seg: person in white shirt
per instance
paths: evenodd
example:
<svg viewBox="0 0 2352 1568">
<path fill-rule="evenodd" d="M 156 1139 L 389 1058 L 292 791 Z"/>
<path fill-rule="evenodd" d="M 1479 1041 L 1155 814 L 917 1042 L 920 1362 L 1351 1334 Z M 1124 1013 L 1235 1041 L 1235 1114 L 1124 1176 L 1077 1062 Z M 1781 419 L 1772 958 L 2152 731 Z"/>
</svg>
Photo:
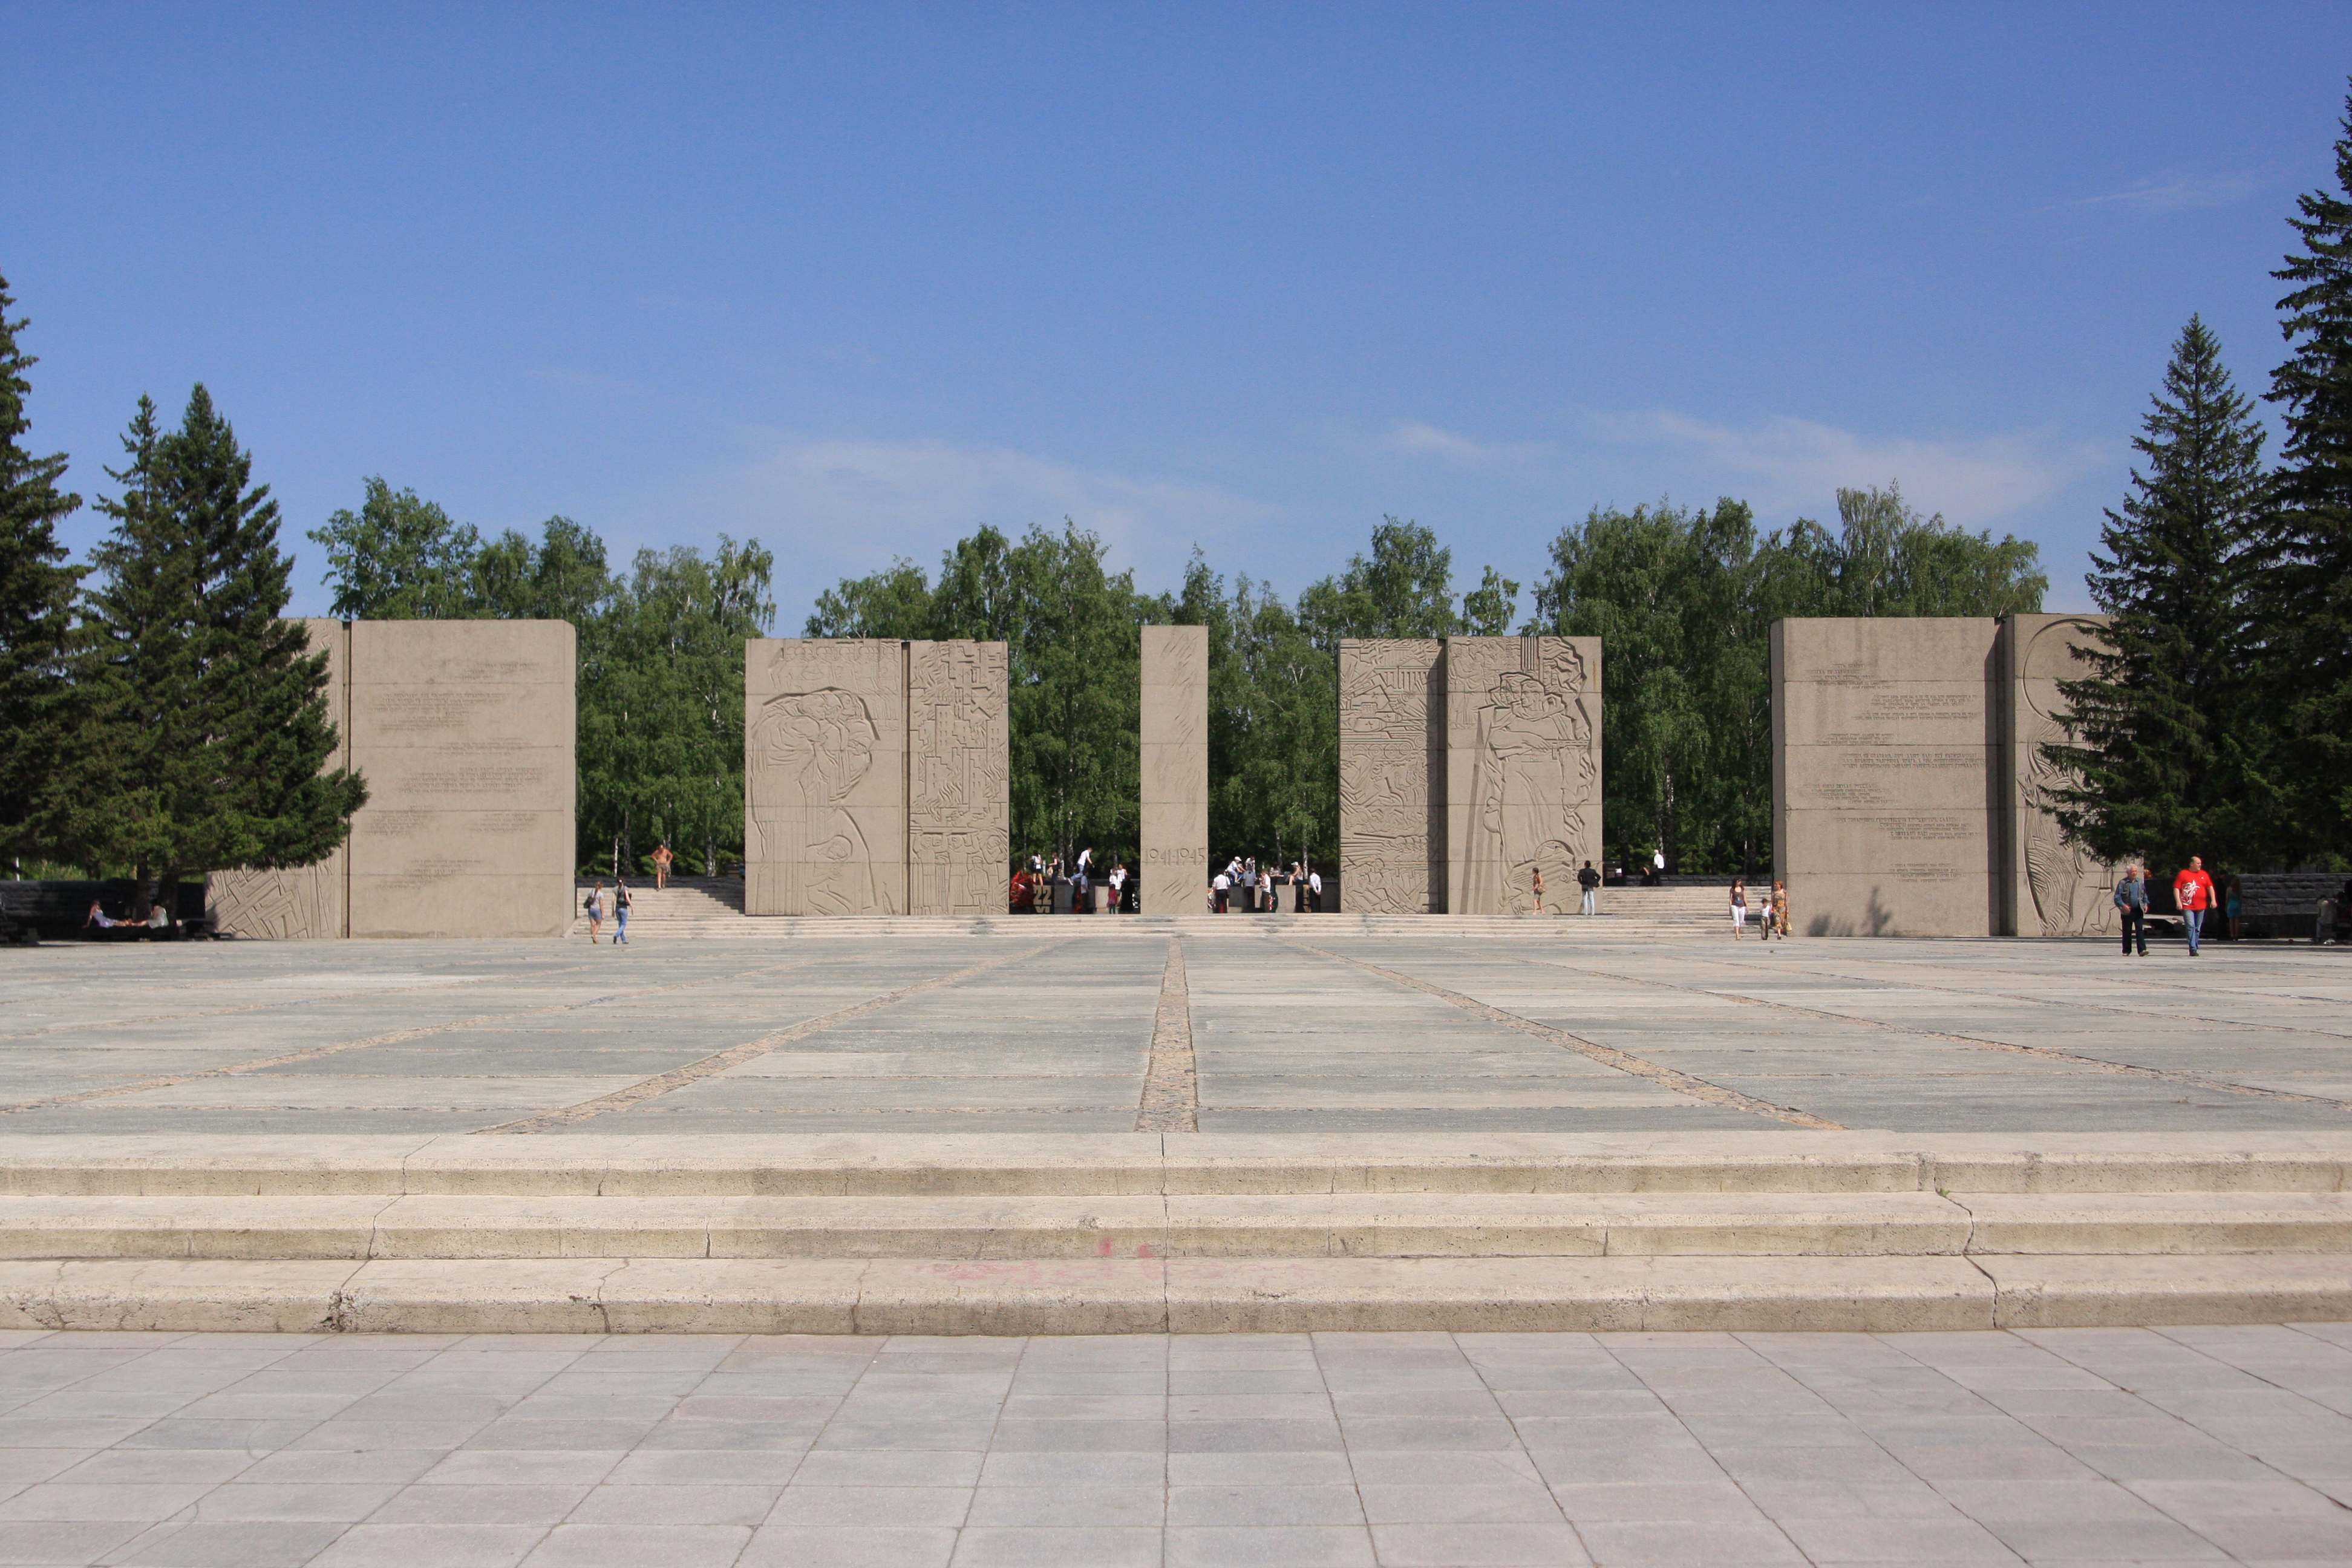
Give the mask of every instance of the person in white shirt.
<svg viewBox="0 0 2352 1568">
<path fill-rule="evenodd" d="M 1319 913 L 1323 888 L 1319 873 L 1310 869 L 1307 876 L 1308 905 L 1310 912 Z"/>
<path fill-rule="evenodd" d="M 1213 911 L 1220 914 L 1227 912 L 1230 890 L 1233 884 L 1232 876 L 1227 872 L 1220 872 L 1212 882 Z"/>
<path fill-rule="evenodd" d="M 1110 890 L 1109 912 L 1115 913 L 1121 912 L 1123 905 L 1123 892 L 1127 879 L 1126 869 L 1122 862 L 1115 864 L 1108 879 Z"/>
</svg>

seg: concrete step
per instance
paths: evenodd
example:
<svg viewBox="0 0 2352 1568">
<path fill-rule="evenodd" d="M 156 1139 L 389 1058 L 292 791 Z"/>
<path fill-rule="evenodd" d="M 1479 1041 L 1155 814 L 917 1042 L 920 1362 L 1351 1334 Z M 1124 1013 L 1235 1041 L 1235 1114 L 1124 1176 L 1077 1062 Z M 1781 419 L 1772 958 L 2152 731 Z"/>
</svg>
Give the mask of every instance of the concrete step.
<svg viewBox="0 0 2352 1568">
<path fill-rule="evenodd" d="M 2039 1254 L 2352 1253 L 2352 1210 L 2342 1194 L 1990 1194 L 1918 1193 L 1835 1194 L 1381 1194 L 1097 1197 L 0 1197 L 0 1258 L 181 1258 L 215 1259 L 869 1258 L 996 1260 L 1253 1258 L 1887 1257 Z"/>
<path fill-rule="evenodd" d="M 1937 1194 L 2046 1195 L 2291 1193 L 2339 1196 L 2352 1191 L 2352 1132 L 2040 1134 L 1740 1131 L 1631 1134 L 1407 1132 L 1379 1134 L 1106 1133 L 698 1135 L 582 1133 L 556 1135 L 48 1136 L 0 1139 L 0 1196 L 286 1197 L 441 1195 L 499 1197 L 1065 1197 L 1404 1194 Z"/>
<path fill-rule="evenodd" d="M 1333 933 L 1566 936 L 1590 940 L 1695 933 L 1720 935 L 1727 922 L 1722 889 L 1605 889 L 1599 915 L 1589 918 L 1555 910 L 1544 916 L 1457 916 L 1275 913 L 1213 915 L 1203 913 L 1068 918 L 1003 914 L 981 917 L 880 916 L 838 919 L 744 916 L 742 882 L 730 879 L 677 879 L 664 890 L 632 886 L 631 931 L 669 940 L 764 940 L 818 935 L 918 936 L 1005 933 L 1129 935 L 1171 931 L 1231 934 L 1276 926 L 1294 935 L 1308 930 Z M 584 916 L 576 915 L 570 935 L 585 942 L 589 929 Z M 574 910 L 594 884 L 592 879 L 575 889 Z"/>
<path fill-rule="evenodd" d="M 1893 1331 L 2340 1320 L 2352 1316 L 2352 1275 L 2339 1256 L 1799 1258 L 1643 1257 L 1559 1258 L 934 1260 L 648 1258 L 538 1260 L 209 1261 L 128 1259 L 0 1262 L 0 1329 L 195 1331 L 877 1333 L 1011 1335 L 1138 1332 L 1793 1331 Z"/>
<path fill-rule="evenodd" d="M 1103 1196 L 1156 1194 L 1823 1193 L 2123 1194 L 2352 1191 L 2352 1133 L 2115 1133 L 2050 1138 L 2033 1134 L 1739 1131 L 1617 1135 L 1512 1133 L 1266 1134 L 1193 1133 L 749 1135 L 567 1135 L 56 1136 L 0 1140 L 0 1194 L 15 1196 L 287 1196 L 440 1194 L 509 1196 Z"/>
<path fill-rule="evenodd" d="M 294 1331 L 1068 1333 L 1356 1329 L 1935 1329 L 2352 1317 L 2352 1134 L 1902 1135 L 1760 1131 L 1598 1136 L 1112 1134 L 231 1138 L 28 1136 L 0 1142 L 0 1327 Z"/>
</svg>

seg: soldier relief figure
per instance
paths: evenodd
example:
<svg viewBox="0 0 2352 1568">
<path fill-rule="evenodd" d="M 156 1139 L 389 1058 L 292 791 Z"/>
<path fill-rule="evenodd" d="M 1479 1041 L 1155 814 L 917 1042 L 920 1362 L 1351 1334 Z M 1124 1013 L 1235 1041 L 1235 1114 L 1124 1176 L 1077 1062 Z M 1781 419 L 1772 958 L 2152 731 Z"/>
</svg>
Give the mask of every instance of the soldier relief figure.
<svg viewBox="0 0 2352 1568">
<path fill-rule="evenodd" d="M 879 733 L 864 699 L 845 690 L 831 688 L 773 698 L 762 706 L 752 736 L 771 777 L 782 783 L 785 796 L 776 804 L 801 807 L 795 817 L 777 821 L 755 813 L 756 830 L 762 836 L 762 858 L 782 867 L 790 907 L 813 915 L 845 916 L 888 907 L 877 904 L 868 847 L 845 802 L 872 767 Z"/>
<path fill-rule="evenodd" d="M 2072 784 L 2073 774 L 2048 761 L 2042 747 L 2072 742 L 2056 681 L 2074 674 L 2071 640 L 2095 638 L 2097 627 L 2083 621 L 2060 621 L 2041 627 L 2028 646 L 2021 684 L 2032 718 L 2026 744 L 2020 748 L 2025 825 L 2023 853 L 2029 888 L 2044 936 L 2071 936 L 2107 932 L 2116 928 L 2117 915 L 2108 893 L 2117 873 L 2081 847 L 2066 843 L 2055 814 L 2055 792 Z"/>
<path fill-rule="evenodd" d="M 1466 907 L 1530 914 L 1533 872 L 1541 868 L 1554 880 L 1572 879 L 1578 849 L 1585 839 L 1584 805 L 1593 794 L 1592 721 L 1578 691 L 1583 684 L 1581 661 L 1570 646 L 1546 661 L 1546 679 L 1523 670 L 1506 670 L 1496 674 L 1479 710 Z"/>
</svg>

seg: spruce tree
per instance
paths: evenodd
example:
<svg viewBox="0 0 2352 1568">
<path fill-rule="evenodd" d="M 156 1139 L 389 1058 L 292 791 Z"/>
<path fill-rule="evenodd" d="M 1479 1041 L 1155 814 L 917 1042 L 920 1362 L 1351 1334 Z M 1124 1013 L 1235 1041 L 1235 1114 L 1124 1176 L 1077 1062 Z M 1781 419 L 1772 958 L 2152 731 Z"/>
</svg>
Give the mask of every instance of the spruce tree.
<svg viewBox="0 0 2352 1568">
<path fill-rule="evenodd" d="M 2277 485 L 2277 568 L 2267 584 L 2264 616 L 2274 639 L 2267 685 L 2285 741 L 2282 754 L 2292 799 L 2288 858 L 2352 858 L 2352 95 L 2348 95 L 2341 136 L 2335 144 L 2336 191 L 2317 190 L 2298 198 L 2299 216 L 2288 220 L 2303 244 L 2273 276 L 2295 287 L 2279 304 L 2293 356 L 2274 372 L 2267 400 L 2284 405 L 2285 433 Z"/>
<path fill-rule="evenodd" d="M 160 434 L 152 402 L 143 398 L 124 442 L 129 464 L 109 474 L 125 487 L 120 499 L 100 503 L 117 526 L 96 553 L 101 584 L 90 601 L 97 642 L 87 669 L 95 708 L 91 770 L 79 826 L 93 858 L 169 885 L 192 869 L 298 867 L 324 858 L 344 839 L 348 817 L 365 799 L 364 785 L 345 770 L 320 773 L 338 742 L 326 700 L 327 655 L 309 652 L 302 626 L 278 618 L 287 602 L 291 561 L 277 549 L 278 509 L 265 487 L 251 485 L 251 462 L 201 384 L 194 390 L 180 430 Z"/>
<path fill-rule="evenodd" d="M 63 453 L 37 457 L 26 448 L 27 371 L 37 361 L 21 351 L 16 337 L 26 321 L 7 319 L 13 300 L 0 277 L 0 850 L 19 851 L 41 841 L 43 808 L 51 798 L 56 759 L 69 742 L 71 689 L 65 672 L 74 634 L 74 598 L 82 570 L 65 564 L 68 552 L 56 537 L 56 523 L 79 507 L 80 499 L 58 488 L 68 462 Z"/>
<path fill-rule="evenodd" d="M 2263 857 L 2276 825 L 2262 768 L 2267 747 L 2249 700 L 2250 595 L 2261 556 L 2266 484 L 2261 458 L 2264 436 L 2222 364 L 2216 337 L 2193 315 L 2181 334 L 2135 448 L 2147 459 L 2119 510 L 2109 510 L 2088 583 L 2095 604 L 2111 617 L 2106 649 L 2082 648 L 2092 675 L 2060 686 L 2074 719 L 2072 744 L 2045 747 L 2047 757 L 2076 773 L 2075 786 L 2058 792 L 2058 817 L 2069 837 L 2110 862 L 2144 855 L 2156 866 L 2183 866 L 2191 854 L 2241 867 Z"/>
</svg>

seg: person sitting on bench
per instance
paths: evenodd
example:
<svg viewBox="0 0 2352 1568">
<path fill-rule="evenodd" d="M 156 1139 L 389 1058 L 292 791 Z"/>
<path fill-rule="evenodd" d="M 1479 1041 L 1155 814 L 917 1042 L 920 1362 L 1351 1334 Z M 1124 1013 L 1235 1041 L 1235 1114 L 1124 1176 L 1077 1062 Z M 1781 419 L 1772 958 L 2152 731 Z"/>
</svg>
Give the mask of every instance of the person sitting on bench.
<svg viewBox="0 0 2352 1568">
<path fill-rule="evenodd" d="M 100 900 L 93 900 L 85 921 L 85 929 L 110 929 L 133 923 L 110 918 L 103 912 Z"/>
</svg>

